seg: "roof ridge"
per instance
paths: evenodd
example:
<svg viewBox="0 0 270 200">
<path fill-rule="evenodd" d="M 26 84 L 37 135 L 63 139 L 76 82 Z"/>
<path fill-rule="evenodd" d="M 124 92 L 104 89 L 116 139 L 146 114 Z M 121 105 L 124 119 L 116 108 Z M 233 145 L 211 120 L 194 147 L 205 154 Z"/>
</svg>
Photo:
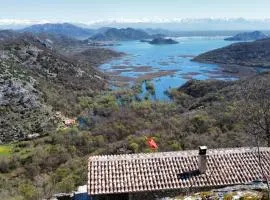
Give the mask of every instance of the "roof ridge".
<svg viewBox="0 0 270 200">
<path fill-rule="evenodd" d="M 198 150 L 185 150 L 183 151 L 176 151 L 162 152 L 142 153 L 127 154 L 109 155 L 97 155 L 91 156 L 89 157 L 89 161 L 93 161 L 100 160 L 100 161 L 104 160 L 111 160 L 111 159 L 115 160 L 142 159 L 147 159 L 165 157 L 169 157 L 167 158 L 174 157 L 187 157 L 194 156 L 198 155 Z M 257 147 L 239 147 L 237 148 L 226 148 L 208 149 L 207 151 L 207 155 L 216 155 L 237 153 L 252 152 L 256 152 L 257 151 Z M 260 151 L 270 151 L 270 147 L 260 147 Z"/>
</svg>

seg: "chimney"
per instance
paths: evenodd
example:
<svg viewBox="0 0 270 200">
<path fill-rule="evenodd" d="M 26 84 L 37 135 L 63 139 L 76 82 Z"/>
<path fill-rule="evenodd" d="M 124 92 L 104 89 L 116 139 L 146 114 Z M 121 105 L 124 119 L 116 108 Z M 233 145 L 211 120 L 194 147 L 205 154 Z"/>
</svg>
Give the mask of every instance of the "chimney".
<svg viewBox="0 0 270 200">
<path fill-rule="evenodd" d="M 199 171 L 202 175 L 203 174 L 206 172 L 207 166 L 207 159 L 206 154 L 207 150 L 207 146 L 200 146 L 199 149 L 199 164 L 198 162 Z"/>
</svg>

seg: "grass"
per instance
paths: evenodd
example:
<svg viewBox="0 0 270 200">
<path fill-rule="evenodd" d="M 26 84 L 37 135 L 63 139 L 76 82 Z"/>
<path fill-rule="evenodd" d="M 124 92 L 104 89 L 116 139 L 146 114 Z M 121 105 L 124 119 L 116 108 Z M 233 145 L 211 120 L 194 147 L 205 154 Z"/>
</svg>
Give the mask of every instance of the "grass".
<svg viewBox="0 0 270 200">
<path fill-rule="evenodd" d="M 0 156 L 7 156 L 11 154 L 12 146 L 13 145 L 0 145 Z"/>
</svg>

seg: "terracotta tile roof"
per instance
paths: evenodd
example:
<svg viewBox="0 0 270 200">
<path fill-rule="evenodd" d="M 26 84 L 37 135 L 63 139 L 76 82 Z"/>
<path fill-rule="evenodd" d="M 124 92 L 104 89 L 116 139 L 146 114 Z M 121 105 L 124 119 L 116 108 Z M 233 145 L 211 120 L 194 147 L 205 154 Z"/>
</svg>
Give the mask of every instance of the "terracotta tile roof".
<svg viewBox="0 0 270 200">
<path fill-rule="evenodd" d="M 190 187 L 214 187 L 248 183 L 259 179 L 264 180 L 261 170 L 258 164 L 258 153 L 256 148 L 236 148 L 232 149 L 215 149 L 207 151 L 207 169 L 205 175 L 198 172 L 198 150 L 159 153 L 137 154 L 98 156 L 93 156 L 89 158 L 88 175 L 88 193 L 92 195 L 103 194 L 124 193 L 172 189 L 182 189 Z M 270 148 L 260 148 L 262 166 L 266 175 L 270 177 Z"/>
</svg>

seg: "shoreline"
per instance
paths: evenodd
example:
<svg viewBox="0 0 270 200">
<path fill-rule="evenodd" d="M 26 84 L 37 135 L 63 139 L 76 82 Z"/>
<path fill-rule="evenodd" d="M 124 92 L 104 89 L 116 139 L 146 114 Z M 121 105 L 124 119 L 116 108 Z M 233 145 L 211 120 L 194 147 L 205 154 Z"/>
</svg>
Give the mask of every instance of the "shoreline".
<svg viewBox="0 0 270 200">
<path fill-rule="evenodd" d="M 269 68 L 267 67 L 249 66 L 245 66 L 236 64 L 230 64 L 222 63 L 207 61 L 192 59 L 191 61 L 197 62 L 199 63 L 208 64 L 217 65 L 218 70 L 216 71 L 218 72 L 228 76 L 228 75 L 232 75 L 235 76 L 240 79 L 242 78 L 246 78 L 252 76 L 253 76 L 259 73 L 258 70 L 269 70 L 270 72 L 270 66 Z M 214 74 L 216 74 L 215 72 Z"/>
<path fill-rule="evenodd" d="M 112 86 L 128 87 L 136 83 L 146 80 L 155 81 L 154 79 L 169 76 L 173 76 L 177 74 L 177 77 L 179 77 L 179 88 L 181 85 L 181 79 L 189 80 L 192 79 L 204 80 L 205 79 L 213 79 L 231 81 L 238 79 L 247 78 L 255 75 L 259 73 L 264 70 L 267 70 L 267 68 L 263 68 L 248 66 L 243 66 L 231 64 L 211 62 L 212 61 L 203 61 L 199 59 L 196 59 L 197 56 L 191 53 L 185 53 L 174 55 L 170 55 L 166 61 L 157 58 L 156 63 L 162 66 L 158 69 L 152 64 L 146 62 L 139 63 L 137 62 L 132 65 L 132 60 L 125 58 L 129 54 L 125 52 L 119 52 L 113 49 L 113 51 L 117 52 L 120 56 L 115 57 L 108 60 L 102 64 L 108 63 L 108 67 L 107 65 L 106 68 L 102 69 L 100 64 L 99 68 L 108 78 L 109 81 Z M 205 70 L 198 69 L 198 68 L 193 71 L 189 72 L 182 71 L 181 64 L 177 59 L 178 57 L 181 62 L 181 58 L 185 58 L 192 62 L 197 62 L 199 65 L 202 64 L 216 65 L 215 69 L 207 69 L 207 65 Z M 170 64 L 174 63 L 179 65 L 179 69 L 167 69 L 163 66 L 168 66 L 170 62 Z M 115 59 L 120 59 L 120 62 L 115 62 L 118 63 L 117 65 L 109 62 Z M 173 83 L 175 88 L 177 84 Z M 173 80 L 178 82 L 178 79 Z M 170 82 L 167 84 L 171 85 Z"/>
<path fill-rule="evenodd" d="M 174 75 L 181 70 L 167 70 L 151 71 L 155 67 L 149 66 L 114 66 L 110 69 L 115 69 L 115 71 L 108 72 L 102 71 L 108 76 L 110 81 L 113 86 L 122 87 L 128 87 L 132 84 L 138 83 L 145 80 L 152 80 L 156 78 L 163 77 L 170 75 Z M 223 79 L 227 81 L 234 81 L 234 79 L 244 79 L 255 75 L 259 73 L 257 68 L 253 67 L 240 66 L 236 65 L 220 65 L 216 64 L 218 68 L 214 71 L 209 71 L 205 76 L 209 77 L 206 79 Z M 192 79 L 198 75 L 204 75 L 204 73 L 196 72 L 190 72 L 181 74 L 181 78 L 188 80 Z M 145 74 L 139 75 L 136 77 L 124 76 L 120 74 L 123 72 L 145 72 Z M 213 62 L 208 64 L 214 64 Z"/>
</svg>

